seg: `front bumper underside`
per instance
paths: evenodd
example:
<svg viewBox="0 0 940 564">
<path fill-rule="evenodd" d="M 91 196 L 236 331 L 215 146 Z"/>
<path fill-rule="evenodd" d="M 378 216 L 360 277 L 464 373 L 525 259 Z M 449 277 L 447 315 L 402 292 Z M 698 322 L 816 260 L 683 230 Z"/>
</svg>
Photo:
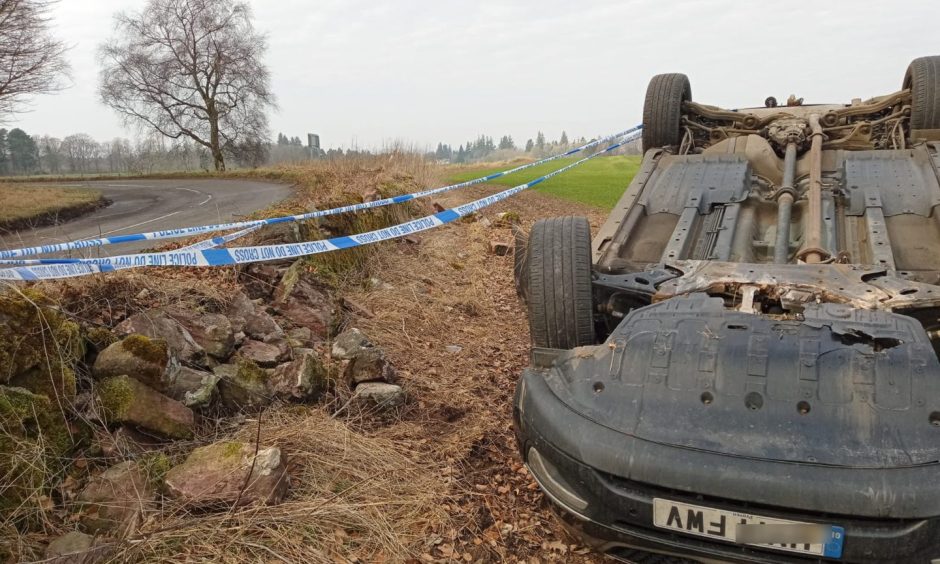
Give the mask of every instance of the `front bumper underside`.
<svg viewBox="0 0 940 564">
<path fill-rule="evenodd" d="M 513 417 L 521 453 L 545 492 L 560 510 L 563 518 L 592 547 L 611 556 L 629 560 L 647 552 L 673 556 L 676 562 L 795 562 L 833 561 L 680 534 L 653 526 L 653 498 L 666 498 L 674 501 L 803 522 L 839 525 L 846 530 L 841 562 L 929 562 L 940 557 L 940 516 L 921 515 L 907 518 L 862 517 L 830 512 L 826 500 L 833 496 L 872 495 L 859 491 L 859 484 L 885 484 L 880 493 L 892 491 L 903 497 L 904 487 L 893 491 L 885 482 L 938 484 L 940 479 L 936 465 L 891 470 L 806 466 L 723 456 L 719 454 L 652 443 L 605 427 L 574 412 L 550 390 L 544 370 L 526 369 L 518 385 Z M 540 455 L 542 468 L 532 469 L 532 449 Z M 781 503 L 788 498 L 795 503 Z"/>
</svg>

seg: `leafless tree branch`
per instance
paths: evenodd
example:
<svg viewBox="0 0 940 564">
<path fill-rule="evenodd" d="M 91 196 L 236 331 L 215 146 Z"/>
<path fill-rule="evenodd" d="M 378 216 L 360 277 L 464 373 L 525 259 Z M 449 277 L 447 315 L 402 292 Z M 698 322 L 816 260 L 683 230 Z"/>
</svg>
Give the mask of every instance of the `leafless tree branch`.
<svg viewBox="0 0 940 564">
<path fill-rule="evenodd" d="M 268 46 L 265 36 L 253 29 L 249 7 L 241 0 L 149 0 L 142 12 L 131 14 L 123 13 L 116 15 L 117 35 L 101 47 L 99 55 L 102 65 L 99 87 L 100 98 L 123 117 L 125 121 L 175 139 L 186 137 L 207 148 L 212 155 L 216 170 L 225 170 L 225 153 L 234 153 L 241 147 L 255 144 L 268 137 L 266 109 L 275 106 L 275 98 L 270 89 L 270 76 L 262 59 Z"/>
<path fill-rule="evenodd" d="M 69 66 L 65 58 L 67 47 L 49 33 L 49 10 L 55 1 L 49 0 L 0 0 L 0 119 L 22 110 L 23 104 L 29 96 L 57 91 L 64 87 L 63 79 L 68 76 Z"/>
</svg>

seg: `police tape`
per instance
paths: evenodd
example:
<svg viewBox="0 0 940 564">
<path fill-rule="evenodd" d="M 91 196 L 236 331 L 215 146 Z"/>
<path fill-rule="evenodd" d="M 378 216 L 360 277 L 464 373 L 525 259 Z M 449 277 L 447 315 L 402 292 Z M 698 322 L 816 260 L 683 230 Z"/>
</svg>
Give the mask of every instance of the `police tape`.
<svg viewBox="0 0 940 564">
<path fill-rule="evenodd" d="M 641 130 L 643 125 L 638 125 L 621 132 L 595 140 L 565 152 L 516 167 L 459 183 L 414 193 L 401 195 L 383 199 L 324 210 L 319 210 L 296 215 L 257 220 L 214 224 L 94 239 L 89 239 L 10 250 L 0 250 L 0 264 L 9 265 L 17 265 L 22 263 L 8 260 L 29 256 L 84 249 L 123 243 L 178 238 L 207 233 L 313 219 L 337 214 L 367 210 L 427 197 L 487 182 L 587 150 L 598 145 L 621 138 Z M 63 264 L 63 259 L 41 259 L 27 264 Z"/>
<path fill-rule="evenodd" d="M 196 251 L 209 249 L 217 247 L 247 235 L 263 227 L 262 225 L 257 225 L 246 229 L 222 236 L 215 237 L 184 247 L 178 250 L 194 250 Z M 0 260 L 0 266 L 26 266 L 46 264 L 79 264 L 93 259 L 65 258 L 58 258 L 56 259 L 14 259 Z"/>
<path fill-rule="evenodd" d="M 359 234 L 302 243 L 230 248 L 186 249 L 156 253 L 148 253 L 91 259 L 73 259 L 81 262 L 73 263 L 45 264 L 0 269 L 0 280 L 17 281 L 30 281 L 69 278 L 141 267 L 199 267 L 232 265 L 295 258 L 368 245 L 406 236 L 442 226 L 508 198 L 576 167 L 592 159 L 615 150 L 639 137 L 634 135 L 559 169 L 528 182 L 454 208 L 386 228 Z"/>
</svg>

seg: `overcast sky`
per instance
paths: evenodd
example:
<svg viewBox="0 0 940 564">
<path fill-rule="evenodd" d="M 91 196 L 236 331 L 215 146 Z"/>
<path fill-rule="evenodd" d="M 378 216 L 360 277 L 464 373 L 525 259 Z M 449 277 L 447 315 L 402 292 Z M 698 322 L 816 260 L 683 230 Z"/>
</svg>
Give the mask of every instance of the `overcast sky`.
<svg viewBox="0 0 940 564">
<path fill-rule="evenodd" d="M 940 4 L 937 0 L 784 2 L 628 0 L 476 0 L 470 1 L 252 0 L 256 27 L 269 35 L 268 62 L 280 108 L 271 115 L 271 132 L 304 137 L 307 132 L 320 133 L 323 147 L 375 147 L 397 139 L 425 146 L 442 141 L 455 146 L 482 133 L 497 137 L 510 133 L 520 145 L 541 130 L 552 140 L 564 130 L 575 137 L 610 133 L 639 123 L 647 80 L 659 72 L 684 72 L 690 76 L 694 100 L 729 107 L 759 106 L 769 94 L 782 100 L 793 92 L 809 101 L 838 102 L 888 93 L 898 89 L 908 62 L 918 56 L 940 54 Z M 62 137 L 79 131 L 101 140 L 136 134 L 98 101 L 96 53 L 99 43 L 113 32 L 113 13 L 142 7 L 144 0 L 61 0 L 54 12 L 56 33 L 72 46 L 73 86 L 60 94 L 35 98 L 31 110 L 6 126 Z"/>
</svg>

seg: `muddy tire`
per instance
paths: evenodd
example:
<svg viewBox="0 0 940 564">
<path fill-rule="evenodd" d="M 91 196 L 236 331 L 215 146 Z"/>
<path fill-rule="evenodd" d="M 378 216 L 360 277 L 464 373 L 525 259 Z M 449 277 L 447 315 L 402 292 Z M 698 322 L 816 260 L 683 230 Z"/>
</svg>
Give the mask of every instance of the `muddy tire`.
<svg viewBox="0 0 940 564">
<path fill-rule="evenodd" d="M 569 216 L 541 220 L 535 223 L 530 234 L 527 247 L 528 307 L 530 332 L 534 346 L 539 347 L 565 349 L 594 344 L 595 335 L 593 317 L 590 226 L 586 218 Z"/>
<path fill-rule="evenodd" d="M 682 139 L 681 118 L 683 101 L 691 101 L 692 97 L 689 79 L 686 75 L 677 73 L 655 75 L 649 82 L 644 105 L 642 142 L 644 151 L 654 148 L 679 145 Z"/>
<path fill-rule="evenodd" d="M 905 74 L 903 87 L 912 89 L 912 102 L 910 124 L 911 130 L 933 130 L 940 129 L 940 56 L 929 56 L 915 59 L 911 62 Z"/>
<path fill-rule="evenodd" d="M 523 228 L 514 223 L 511 225 L 514 241 L 513 255 L 514 261 L 514 280 L 516 292 L 523 304 L 528 304 L 529 285 L 527 251 L 528 241 L 528 236 Z"/>
</svg>

